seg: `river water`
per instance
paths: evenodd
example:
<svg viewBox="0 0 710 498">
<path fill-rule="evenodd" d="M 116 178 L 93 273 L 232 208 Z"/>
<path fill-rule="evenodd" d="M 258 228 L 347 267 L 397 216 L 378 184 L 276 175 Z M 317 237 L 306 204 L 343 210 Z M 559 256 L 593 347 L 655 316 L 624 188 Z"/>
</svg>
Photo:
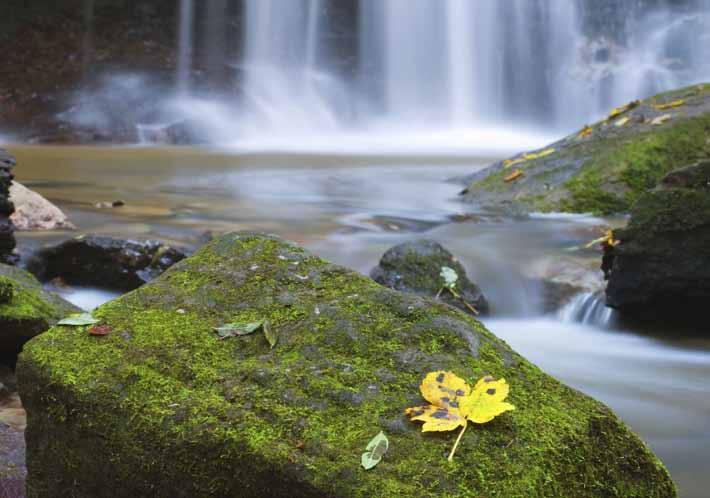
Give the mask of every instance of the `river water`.
<svg viewBox="0 0 710 498">
<path fill-rule="evenodd" d="M 553 315 L 543 313 L 539 288 L 528 278 L 535 270 L 572 260 L 576 268 L 586 268 L 583 279 L 597 280 L 598 253 L 582 246 L 600 235 L 603 226 L 620 222 L 583 216 L 537 216 L 515 220 L 490 213 L 476 213 L 455 199 L 460 186 L 445 182 L 447 178 L 468 174 L 487 163 L 490 159 L 314 154 L 233 154 L 218 150 L 133 148 L 61 148 L 17 146 L 8 148 L 18 158 L 17 179 L 56 202 L 83 231 L 117 236 L 158 238 L 179 244 L 197 245 L 210 233 L 247 229 L 277 233 L 335 262 L 367 274 L 387 248 L 402 241 L 418 237 L 434 238 L 455 253 L 492 302 L 495 317 L 484 320 L 487 326 L 515 349 L 558 379 L 608 404 L 647 441 L 670 469 L 683 498 L 705 498 L 710 482 L 710 339 L 675 338 L 672 330 L 650 337 L 617 327 L 603 311 L 575 309 Z M 87 309 L 113 297 L 112 293 L 95 289 L 76 289 L 69 297 Z M 68 233 L 20 234 L 20 246 L 30 248 L 69 237 Z M 94 204 L 121 199 L 127 205 L 114 209 L 97 209 Z M 593 305 L 593 298 L 579 298 L 576 306 Z M 586 324 L 573 320 L 586 315 Z"/>
</svg>

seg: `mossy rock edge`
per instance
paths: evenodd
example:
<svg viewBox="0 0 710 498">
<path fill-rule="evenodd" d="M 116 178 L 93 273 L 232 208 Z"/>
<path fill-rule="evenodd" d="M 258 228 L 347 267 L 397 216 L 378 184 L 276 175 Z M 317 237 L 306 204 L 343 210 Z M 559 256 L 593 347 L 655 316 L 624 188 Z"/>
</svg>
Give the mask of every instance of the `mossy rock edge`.
<svg viewBox="0 0 710 498">
<path fill-rule="evenodd" d="M 236 232 L 217 239 L 151 283 L 100 308 L 94 314 L 113 328 L 110 336 L 94 338 L 80 328 L 56 327 L 27 344 L 18 364 L 20 391 L 28 413 L 27 446 L 27 497 L 248 497 L 252 498 L 493 497 L 675 497 L 677 492 L 666 470 L 645 445 L 604 405 L 556 381 L 522 358 L 471 317 L 447 305 L 384 288 L 364 276 L 332 264 L 275 237 Z M 510 400 L 518 409 L 468 431 L 452 465 L 445 460 L 457 434 L 424 434 L 403 416 L 404 408 L 422 403 L 418 387 L 426 373 L 439 369 L 451 370 L 472 382 L 486 374 L 506 378 L 511 386 Z M 273 350 L 261 333 L 220 341 L 211 330 L 227 321 L 268 319 L 280 339 Z M 359 459 L 370 439 L 382 429 L 390 438 L 390 449 L 376 469 L 363 471 Z"/>
<path fill-rule="evenodd" d="M 479 172 L 457 180 L 468 186 L 462 193 L 463 201 L 487 208 L 501 209 L 516 212 L 564 212 L 603 215 L 625 212 L 647 191 L 653 188 L 663 176 L 673 170 L 699 160 L 710 158 L 710 84 L 706 83 L 660 94 L 638 102 L 631 108 L 619 115 L 591 125 L 589 135 L 580 134 L 581 130 L 536 152 L 554 150 L 552 154 L 506 167 L 502 160 Z M 514 181 L 505 181 L 517 169 L 524 174 Z M 677 107 L 663 108 L 674 103 L 683 103 Z M 523 153 L 510 159 L 519 159 Z"/>
<path fill-rule="evenodd" d="M 24 343 L 33 337 L 47 330 L 58 321 L 70 314 L 80 310 L 54 293 L 43 291 L 41 284 L 28 272 L 12 266 L 0 264 L 0 362 L 9 364 L 13 364 Z"/>
</svg>

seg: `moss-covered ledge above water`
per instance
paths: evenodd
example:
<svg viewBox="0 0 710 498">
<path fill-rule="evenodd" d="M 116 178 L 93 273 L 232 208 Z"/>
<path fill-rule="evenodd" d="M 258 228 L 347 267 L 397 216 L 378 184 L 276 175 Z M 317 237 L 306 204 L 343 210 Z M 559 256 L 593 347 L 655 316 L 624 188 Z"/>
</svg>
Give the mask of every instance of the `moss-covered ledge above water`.
<svg viewBox="0 0 710 498">
<path fill-rule="evenodd" d="M 447 305 L 389 290 L 356 273 L 331 264 L 277 238 L 237 232 L 214 241 L 149 284 L 100 308 L 95 314 L 113 329 L 109 336 L 97 339 L 80 328 L 57 327 L 28 343 L 18 365 L 21 394 L 27 410 L 28 497 L 193 497 L 306 498 L 603 497 L 674 498 L 675 488 L 660 461 L 606 407 L 551 378 L 511 350 L 474 319 Z M 456 434 L 425 435 L 402 415 L 405 408 L 421 403 L 418 386 L 427 372 L 439 369 L 451 370 L 470 381 L 487 374 L 507 378 L 516 410 L 467 433 L 452 465 L 445 460 Z M 273 350 L 261 333 L 220 341 L 211 329 L 226 322 L 268 319 L 280 339 Z M 382 429 L 389 435 L 390 449 L 376 469 L 363 471 L 359 459 L 369 440 Z"/>
<path fill-rule="evenodd" d="M 80 310 L 57 295 L 43 290 L 41 284 L 29 273 L 16 267 L 0 264 L 0 363 L 13 364 L 24 343 L 33 337 L 47 330 L 58 321 L 69 314 Z"/>
<path fill-rule="evenodd" d="M 593 213 L 598 215 L 626 212 L 643 193 L 654 187 L 663 176 L 673 170 L 698 160 L 710 157 L 710 84 L 703 84 L 661 94 L 637 103 L 611 118 L 595 124 L 541 150 L 554 152 L 535 159 L 516 163 L 506 168 L 503 161 L 461 180 L 468 185 L 462 196 L 465 201 L 487 207 L 506 207 L 524 211 Z M 505 182 L 506 178 L 518 169 L 524 174 L 514 181 Z M 510 159 L 514 161 L 521 158 L 522 154 Z"/>
</svg>

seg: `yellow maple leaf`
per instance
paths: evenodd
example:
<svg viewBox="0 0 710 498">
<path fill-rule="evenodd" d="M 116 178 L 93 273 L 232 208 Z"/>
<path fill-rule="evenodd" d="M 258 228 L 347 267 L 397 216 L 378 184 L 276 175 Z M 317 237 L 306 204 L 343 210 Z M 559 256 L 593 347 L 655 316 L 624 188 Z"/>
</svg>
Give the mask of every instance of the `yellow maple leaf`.
<svg viewBox="0 0 710 498">
<path fill-rule="evenodd" d="M 412 421 L 423 421 L 422 432 L 445 432 L 453 430 L 463 426 L 448 458 L 451 462 L 469 422 L 480 424 L 487 423 L 502 413 L 516 409 L 513 405 L 504 401 L 509 392 L 509 387 L 504 378 L 496 381 L 493 377 L 487 376 L 480 379 L 472 390 L 466 382 L 451 372 L 439 371 L 429 373 L 425 378 L 420 387 L 422 395 L 431 405 L 408 408 L 405 413 L 409 416 Z"/>
</svg>

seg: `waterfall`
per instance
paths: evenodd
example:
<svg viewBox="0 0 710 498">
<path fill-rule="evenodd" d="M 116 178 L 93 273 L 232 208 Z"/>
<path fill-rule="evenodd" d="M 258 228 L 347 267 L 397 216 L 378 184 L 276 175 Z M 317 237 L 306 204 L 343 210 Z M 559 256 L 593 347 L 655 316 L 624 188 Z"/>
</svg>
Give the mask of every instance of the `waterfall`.
<svg viewBox="0 0 710 498">
<path fill-rule="evenodd" d="M 375 127 L 412 130 L 478 130 L 527 126 L 562 133 L 603 116 L 610 107 L 665 90 L 710 79 L 710 0 L 595 0 L 307 0 L 242 0 L 241 52 L 226 40 L 226 0 L 180 0 L 177 76 L 176 88 L 184 95 L 191 93 L 191 70 L 205 67 L 203 79 L 225 78 L 226 67 L 235 69 L 230 78 L 238 84 L 229 100 L 196 105 L 192 109 L 221 109 L 220 115 L 234 121 L 218 125 L 238 139 L 245 136 L 321 136 L 354 131 L 373 134 Z M 199 61 L 195 56 L 195 18 L 203 20 L 205 35 Z M 215 123 L 216 116 L 204 119 Z"/>
<path fill-rule="evenodd" d="M 190 75 L 192 64 L 193 40 L 193 19 L 194 9 L 193 0 L 180 0 L 179 33 L 178 59 L 177 66 L 177 74 L 176 78 L 178 93 L 185 94 L 189 93 L 190 83 Z"/>
<path fill-rule="evenodd" d="M 613 324 L 614 314 L 614 310 L 606 306 L 604 301 L 604 297 L 602 293 L 584 293 L 577 296 L 559 311 L 559 318 L 564 322 L 570 322 L 579 323 L 596 326 L 602 328 L 609 328 Z"/>
</svg>

